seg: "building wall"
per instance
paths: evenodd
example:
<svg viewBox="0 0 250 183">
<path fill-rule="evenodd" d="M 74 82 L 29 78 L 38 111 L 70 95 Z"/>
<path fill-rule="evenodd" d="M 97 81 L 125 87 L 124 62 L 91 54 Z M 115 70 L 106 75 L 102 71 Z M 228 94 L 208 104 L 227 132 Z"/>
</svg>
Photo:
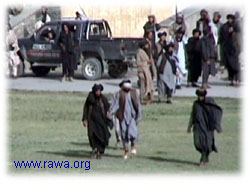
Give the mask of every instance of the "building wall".
<svg viewBox="0 0 250 183">
<path fill-rule="evenodd" d="M 114 37 L 142 37 L 143 33 L 143 26 L 147 20 L 147 16 L 150 14 L 154 14 L 159 22 L 165 19 L 173 14 L 174 7 L 169 5 L 170 6 L 154 6 L 150 5 L 146 6 L 130 5 L 117 5 L 112 7 L 108 6 L 86 6 L 81 6 L 81 7 L 85 12 L 88 17 L 92 19 L 104 19 L 108 21 L 112 31 Z M 77 10 L 81 13 L 80 6 L 73 6 L 71 7 L 61 7 L 61 11 L 62 17 L 74 17 Z"/>
</svg>

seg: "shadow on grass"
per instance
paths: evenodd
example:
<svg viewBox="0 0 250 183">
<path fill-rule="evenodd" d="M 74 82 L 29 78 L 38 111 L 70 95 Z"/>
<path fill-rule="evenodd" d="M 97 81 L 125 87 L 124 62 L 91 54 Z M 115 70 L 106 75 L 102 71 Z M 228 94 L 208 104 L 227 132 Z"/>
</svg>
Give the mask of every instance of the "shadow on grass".
<svg viewBox="0 0 250 183">
<path fill-rule="evenodd" d="M 90 147 L 89 143 L 85 142 L 70 142 L 70 144 L 80 146 L 86 146 Z M 117 150 L 116 147 L 109 146 L 107 147 L 106 148 L 106 149 Z M 118 150 L 121 149 L 120 147 Z"/>
<path fill-rule="evenodd" d="M 54 155 L 69 157 L 86 158 L 91 158 L 91 153 L 90 151 L 82 150 L 70 150 L 66 151 L 61 151 L 63 152 L 57 151 L 35 151 L 38 153 L 42 153 Z M 104 157 L 117 158 L 121 158 L 121 155 L 113 155 L 105 153 L 104 156 Z"/>
<path fill-rule="evenodd" d="M 183 160 L 177 159 L 165 158 L 157 156 L 137 156 L 138 158 L 142 158 L 152 160 L 154 161 L 165 162 L 179 164 L 188 165 L 195 166 L 199 166 L 199 163 L 194 162 L 190 161 Z"/>
</svg>

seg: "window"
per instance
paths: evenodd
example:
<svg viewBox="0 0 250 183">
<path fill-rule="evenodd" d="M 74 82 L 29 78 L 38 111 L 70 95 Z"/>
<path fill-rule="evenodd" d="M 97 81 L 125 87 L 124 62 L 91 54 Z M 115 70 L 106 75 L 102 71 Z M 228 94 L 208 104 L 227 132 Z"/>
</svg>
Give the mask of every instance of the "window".
<svg viewBox="0 0 250 183">
<path fill-rule="evenodd" d="M 90 36 L 107 36 L 107 32 L 105 27 L 103 23 L 102 22 L 100 23 L 92 23 L 90 26 Z"/>
<path fill-rule="evenodd" d="M 55 25 L 46 25 L 44 26 L 40 29 L 39 30 L 37 33 L 37 39 L 40 40 L 50 42 L 50 41 L 54 41 L 55 37 L 56 39 L 56 34 L 57 26 Z"/>
</svg>

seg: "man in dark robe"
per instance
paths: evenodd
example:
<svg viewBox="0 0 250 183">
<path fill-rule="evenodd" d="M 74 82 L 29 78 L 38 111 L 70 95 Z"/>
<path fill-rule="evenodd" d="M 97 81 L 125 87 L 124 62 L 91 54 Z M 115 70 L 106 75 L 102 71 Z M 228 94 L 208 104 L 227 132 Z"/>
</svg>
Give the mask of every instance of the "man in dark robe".
<svg viewBox="0 0 250 183">
<path fill-rule="evenodd" d="M 85 128 L 87 125 L 89 142 L 92 149 L 92 156 L 96 157 L 97 159 L 101 159 L 102 155 L 104 154 L 105 150 L 109 143 L 110 133 L 108 129 L 109 126 L 112 130 L 113 125 L 112 121 L 107 118 L 107 112 L 109 109 L 110 105 L 107 99 L 103 94 L 102 96 L 103 86 L 100 84 L 96 84 L 92 87 L 92 91 L 89 94 L 86 100 L 83 111 L 83 114 L 82 121 Z"/>
<path fill-rule="evenodd" d="M 191 128 L 193 128 L 194 140 L 194 145 L 197 151 L 201 152 L 200 167 L 201 167 L 206 165 L 209 161 L 209 154 L 213 151 L 217 152 L 217 149 L 215 145 L 214 130 L 216 130 L 219 134 L 222 130 L 221 127 L 221 123 L 222 115 L 223 111 L 221 107 L 216 104 L 213 98 L 207 97 L 206 98 L 207 91 L 204 89 L 197 89 L 196 92 L 197 97 L 198 95 L 198 100 L 194 101 L 189 123 L 187 130 L 188 133 L 191 133 Z"/>
<path fill-rule="evenodd" d="M 62 62 L 63 70 L 63 76 L 61 81 L 70 80 L 68 81 L 73 81 L 74 74 L 74 70 L 76 67 L 76 58 L 74 52 L 74 45 L 75 47 L 74 38 L 74 33 L 71 29 L 70 31 L 69 25 L 65 24 L 63 24 L 62 27 L 62 31 L 59 38 L 59 45 L 61 49 L 63 64 Z"/>
<path fill-rule="evenodd" d="M 192 37 L 188 39 L 188 43 L 186 46 L 187 55 L 188 59 L 187 65 L 188 69 L 188 82 L 187 87 L 191 86 L 194 87 L 199 87 L 197 84 L 198 78 L 200 77 L 202 68 L 201 61 L 200 42 L 200 37 L 201 33 L 199 29 L 194 29 L 192 33 L 193 33 L 193 37 Z"/>
<path fill-rule="evenodd" d="M 210 30 L 208 29 L 204 29 L 203 32 L 203 36 L 200 41 L 201 47 L 202 68 L 202 73 L 203 71 L 202 78 L 202 87 L 206 89 L 211 87 L 208 84 L 208 80 L 210 75 L 215 76 L 217 71 L 216 72 L 215 62 L 216 56 L 215 43 L 213 37 L 210 36 Z"/>
<path fill-rule="evenodd" d="M 226 67 L 228 71 L 228 75 L 229 79 L 231 82 L 230 86 L 237 86 L 239 85 L 240 77 L 239 55 L 239 46 L 237 38 L 237 33 L 239 30 L 238 26 L 234 23 L 235 16 L 231 14 L 227 15 L 227 21 L 221 28 L 220 35 L 220 39 L 223 51 L 223 57 L 225 64 Z"/>
<path fill-rule="evenodd" d="M 211 21 L 209 17 L 209 15 L 207 11 L 208 10 L 202 9 L 200 12 L 200 18 L 196 23 L 196 28 L 200 30 L 203 35 L 203 30 L 207 30 L 211 28 L 210 25 L 211 27 Z"/>
<path fill-rule="evenodd" d="M 160 26 L 157 22 L 156 19 L 155 15 L 149 15 L 148 18 L 148 20 L 143 27 L 144 31 L 144 38 L 148 37 L 147 36 L 148 31 L 149 32 L 153 32 L 153 40 L 155 44 L 156 42 L 156 35 L 157 31 L 159 31 L 161 27 Z"/>
</svg>

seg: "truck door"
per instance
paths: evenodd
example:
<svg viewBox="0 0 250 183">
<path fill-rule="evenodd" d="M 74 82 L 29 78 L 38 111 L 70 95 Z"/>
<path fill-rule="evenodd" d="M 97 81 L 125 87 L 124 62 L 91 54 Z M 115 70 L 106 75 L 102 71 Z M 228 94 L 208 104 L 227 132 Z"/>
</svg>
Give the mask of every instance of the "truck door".
<svg viewBox="0 0 250 183">
<path fill-rule="evenodd" d="M 60 49 L 58 45 L 59 33 L 58 26 L 57 24 L 47 24 L 42 27 L 36 32 L 35 40 L 32 46 L 32 48 L 29 52 L 29 56 L 36 57 L 30 60 L 32 60 L 36 61 L 34 62 L 45 63 L 52 63 L 52 64 L 61 62 L 60 61 Z"/>
</svg>

